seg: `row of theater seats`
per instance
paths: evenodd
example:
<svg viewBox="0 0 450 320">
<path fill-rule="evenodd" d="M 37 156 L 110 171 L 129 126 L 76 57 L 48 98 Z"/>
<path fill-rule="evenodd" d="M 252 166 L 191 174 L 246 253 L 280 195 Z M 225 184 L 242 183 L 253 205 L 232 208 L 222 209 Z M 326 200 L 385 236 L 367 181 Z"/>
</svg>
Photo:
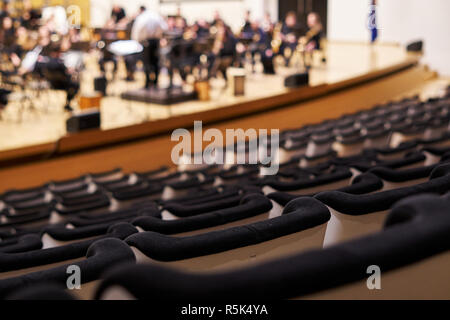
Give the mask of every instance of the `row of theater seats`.
<svg viewBox="0 0 450 320">
<path fill-rule="evenodd" d="M 449 298 L 450 288 L 448 277 L 443 277 L 450 264 L 450 213 L 448 207 L 450 199 L 450 137 L 449 124 L 450 94 L 450 89 L 445 96 L 422 102 L 413 97 L 335 120 L 282 132 L 280 149 L 280 171 L 274 176 L 261 176 L 264 167 L 256 165 L 222 166 L 216 165 L 180 166 L 176 171 L 166 168 L 154 171 L 128 174 L 119 170 L 87 175 L 67 181 L 51 182 L 40 187 L 26 190 L 11 190 L 0 196 L 0 297 L 16 299 L 49 298 L 53 299 L 78 298 L 114 299 L 127 298 L 178 299 L 187 296 L 196 299 L 237 298 L 362 297 L 370 292 L 361 282 L 367 277 L 367 267 L 377 264 L 386 275 L 386 287 L 378 294 L 393 298 L 422 297 Z M 70 265 L 80 266 L 82 289 L 71 293 L 64 290 Z"/>
</svg>

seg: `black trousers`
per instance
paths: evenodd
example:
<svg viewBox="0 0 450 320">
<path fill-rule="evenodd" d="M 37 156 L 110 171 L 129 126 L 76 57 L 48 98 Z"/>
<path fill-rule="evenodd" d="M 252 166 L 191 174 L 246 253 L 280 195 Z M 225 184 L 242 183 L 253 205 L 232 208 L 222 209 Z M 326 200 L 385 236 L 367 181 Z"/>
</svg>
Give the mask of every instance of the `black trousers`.
<svg viewBox="0 0 450 320">
<path fill-rule="evenodd" d="M 152 86 L 156 87 L 158 82 L 159 74 L 159 59 L 160 39 L 148 39 L 144 44 L 144 66 L 146 78 L 146 88 L 150 88 Z M 152 80 L 150 76 L 153 72 L 154 77 Z"/>
<path fill-rule="evenodd" d="M 130 74 L 133 74 L 136 70 L 137 64 L 139 60 L 143 60 L 142 55 L 142 53 L 138 53 L 140 54 L 133 54 L 125 56 L 124 58 L 127 72 Z"/>
</svg>

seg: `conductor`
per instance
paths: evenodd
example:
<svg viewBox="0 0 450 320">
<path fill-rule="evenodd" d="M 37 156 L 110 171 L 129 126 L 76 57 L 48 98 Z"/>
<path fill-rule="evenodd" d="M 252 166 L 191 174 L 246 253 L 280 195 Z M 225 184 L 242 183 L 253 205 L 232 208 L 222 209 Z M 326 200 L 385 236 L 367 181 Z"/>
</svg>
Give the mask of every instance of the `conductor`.
<svg viewBox="0 0 450 320">
<path fill-rule="evenodd" d="M 145 88 L 148 89 L 152 87 L 157 87 L 159 74 L 159 52 L 161 37 L 162 39 L 164 33 L 168 28 L 167 24 L 163 17 L 157 13 L 148 10 L 146 10 L 138 16 L 135 21 L 133 26 L 131 35 L 132 39 L 141 43 L 144 48 L 144 65 L 146 77 L 146 83 Z M 151 78 L 151 73 L 155 74 L 153 78 Z"/>
</svg>

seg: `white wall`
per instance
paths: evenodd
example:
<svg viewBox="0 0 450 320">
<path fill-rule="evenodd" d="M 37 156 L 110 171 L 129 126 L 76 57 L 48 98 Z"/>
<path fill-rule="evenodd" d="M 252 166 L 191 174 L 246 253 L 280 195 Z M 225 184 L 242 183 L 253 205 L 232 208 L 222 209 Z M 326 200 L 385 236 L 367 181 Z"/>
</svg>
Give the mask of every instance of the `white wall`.
<svg viewBox="0 0 450 320">
<path fill-rule="evenodd" d="M 222 16 L 227 23 L 235 30 L 239 28 L 243 22 L 244 13 L 247 9 L 251 10 L 254 18 L 259 19 L 263 17 L 265 11 L 270 11 L 274 20 L 278 14 L 278 0 L 229 0 L 225 1 L 215 0 L 205 0 L 203 1 L 179 1 L 182 13 L 187 19 L 190 24 L 199 18 L 204 18 L 208 20 L 212 20 L 213 13 L 216 9 L 220 11 Z M 91 0 L 91 26 L 102 26 L 109 17 L 113 3 L 120 4 L 125 8 L 128 14 L 132 14 L 137 11 L 140 5 L 144 5 L 149 9 L 158 11 L 162 14 L 166 15 L 175 13 L 178 7 L 177 3 L 160 4 L 160 0 Z"/>
<path fill-rule="evenodd" d="M 380 41 L 395 42 L 405 44 L 418 39 L 423 39 L 425 43 L 425 54 L 423 62 L 428 64 L 443 75 L 450 76 L 450 38 L 448 34 L 450 27 L 450 20 L 448 16 L 450 9 L 450 1 L 446 0 L 378 0 L 378 22 L 380 29 Z M 366 26 L 370 0 L 329 0 L 328 7 L 328 35 L 331 40 L 369 41 L 369 32 Z"/>
</svg>

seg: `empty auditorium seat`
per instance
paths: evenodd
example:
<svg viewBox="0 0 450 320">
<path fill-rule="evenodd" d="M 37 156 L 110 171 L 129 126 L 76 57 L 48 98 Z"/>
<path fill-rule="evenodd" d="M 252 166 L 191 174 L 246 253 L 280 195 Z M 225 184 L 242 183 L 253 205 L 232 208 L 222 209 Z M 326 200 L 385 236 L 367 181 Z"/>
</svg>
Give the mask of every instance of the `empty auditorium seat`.
<svg viewBox="0 0 450 320">
<path fill-rule="evenodd" d="M 257 300 L 302 298 L 369 299 L 450 299 L 450 282 L 446 275 L 450 261 L 450 216 L 447 209 L 448 201 L 438 197 L 425 195 L 413 198 L 408 198 L 396 204 L 386 219 L 383 230 L 371 235 L 321 250 L 314 250 L 241 269 L 221 272 L 193 273 L 167 268 L 157 265 L 125 265 L 115 268 L 107 273 L 96 294 L 96 299 L 125 299 L 176 300 L 183 299 L 187 296 L 194 301 L 243 300 L 253 299 Z M 382 290 L 367 290 L 368 268 L 374 265 L 382 270 Z"/>
<path fill-rule="evenodd" d="M 342 188 L 334 190 L 337 191 L 353 194 L 364 194 L 379 191 L 383 188 L 383 181 L 372 173 L 365 173 L 358 176 L 353 179 L 352 184 Z M 287 205 L 291 201 L 301 196 L 301 195 L 279 192 L 273 192 L 275 193 L 268 194 L 267 197 L 283 207 Z M 309 195 L 313 196 L 314 194 Z"/>
<path fill-rule="evenodd" d="M 139 263 L 150 262 L 172 265 L 189 270 L 210 270 L 214 268 L 226 268 L 233 267 L 246 263 L 254 262 L 308 249 L 322 247 L 327 223 L 330 218 L 330 214 L 327 208 L 318 201 L 312 198 L 299 198 L 289 203 L 284 209 L 282 216 L 267 220 L 222 230 L 185 237 L 173 237 L 154 232 L 144 232 L 129 237 L 125 240 L 132 248 L 135 253 Z"/>
<path fill-rule="evenodd" d="M 68 274 L 67 270 L 70 265 L 75 265 L 79 267 L 81 271 L 81 276 L 82 290 L 92 290 L 93 286 L 88 284 L 99 279 L 105 270 L 115 264 L 120 263 L 133 262 L 135 258 L 133 253 L 127 245 L 120 240 L 110 238 L 96 241 L 83 251 L 82 255 L 78 253 L 73 255 L 73 250 L 68 251 L 60 248 L 48 249 L 51 250 L 60 250 L 61 254 L 57 257 L 50 253 L 44 256 L 34 259 L 34 257 L 29 255 L 21 257 L 14 256 L 10 257 L 1 256 L 2 264 L 2 270 L 0 284 L 0 297 L 3 298 L 14 290 L 42 283 L 56 283 L 62 285 L 66 284 Z M 75 258 L 81 258 L 83 254 L 85 258 L 81 260 L 66 261 L 64 265 L 54 266 L 50 265 L 50 269 L 32 272 L 31 273 L 3 278 L 5 269 L 15 269 L 33 266 L 37 264 L 49 264 L 57 260 L 56 258 L 67 260 Z"/>
<path fill-rule="evenodd" d="M 268 180 L 263 189 L 266 195 L 277 191 L 284 191 L 299 194 L 303 194 L 305 195 L 325 190 L 331 190 L 343 187 L 349 185 L 353 174 L 348 168 L 336 168 L 330 173 L 321 175 L 312 179 L 303 179 L 291 181 L 286 181 Z"/>
<path fill-rule="evenodd" d="M 332 215 L 327 230 L 325 241 L 325 245 L 328 246 L 342 241 L 378 231 L 381 227 L 387 213 L 394 203 L 406 197 L 424 193 L 429 193 L 444 194 L 450 189 L 450 164 L 444 164 L 434 169 L 431 174 L 429 182 L 424 183 L 417 185 L 366 195 L 356 195 L 335 191 L 320 193 L 314 197 L 327 205 Z"/>
<path fill-rule="evenodd" d="M 152 217 L 140 217 L 134 220 L 133 224 L 145 231 L 151 231 L 169 235 L 182 235 L 203 233 L 211 230 L 220 229 L 236 225 L 241 225 L 270 218 L 272 205 L 269 199 L 259 194 L 248 194 L 241 199 L 238 205 L 205 213 L 202 213 L 176 220 L 163 220 Z"/>
</svg>

